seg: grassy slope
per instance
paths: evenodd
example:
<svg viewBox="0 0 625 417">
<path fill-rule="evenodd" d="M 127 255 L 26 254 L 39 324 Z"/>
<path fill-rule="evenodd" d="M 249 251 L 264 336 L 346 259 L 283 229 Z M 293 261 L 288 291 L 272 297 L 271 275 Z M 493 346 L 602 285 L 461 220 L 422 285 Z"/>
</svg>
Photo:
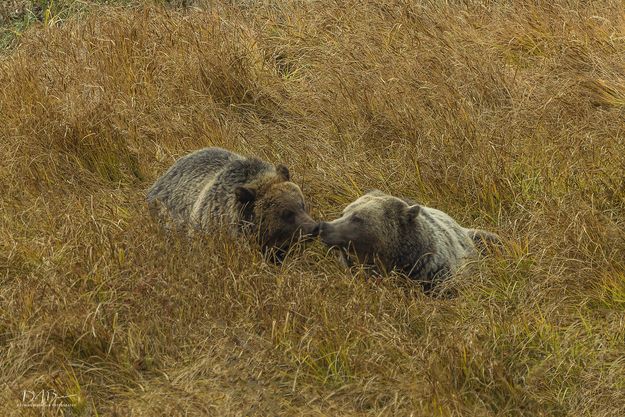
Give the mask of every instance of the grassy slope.
<svg viewBox="0 0 625 417">
<path fill-rule="evenodd" d="M 625 415 L 625 22 L 619 1 L 596 1 L 587 6 L 563 0 L 537 7 L 533 1 L 470 2 L 465 6 L 390 0 L 221 5 L 199 9 L 117 8 L 98 6 L 92 13 L 49 27 L 35 26 L 20 37 L 18 46 L 0 58 L 0 401 L 1 415 L 41 415 L 42 410 L 18 408 L 22 390 L 50 389 L 76 395 L 72 415 L 224 415 L 280 414 L 329 415 Z M 289 164 L 318 218 L 331 218 L 367 188 L 378 188 L 446 210 L 467 226 L 487 227 L 510 239 L 508 253 L 483 260 L 455 284 L 460 295 L 454 300 L 432 300 L 397 276 L 375 283 L 347 274 L 318 243 L 279 267 L 264 264 L 252 246 L 211 236 L 192 242 L 163 236 L 148 217 L 143 202 L 144 190 L 177 156 L 209 144 Z"/>
<path fill-rule="evenodd" d="M 16 45 L 25 31 L 33 24 L 38 22 L 47 25 L 56 25 L 61 23 L 71 16 L 75 17 L 97 5 L 131 5 L 134 0 L 0 0 L 0 50 L 6 50 Z M 173 1 L 177 0 L 161 0 L 161 4 Z M 160 0 L 152 0 L 156 3 Z"/>
</svg>

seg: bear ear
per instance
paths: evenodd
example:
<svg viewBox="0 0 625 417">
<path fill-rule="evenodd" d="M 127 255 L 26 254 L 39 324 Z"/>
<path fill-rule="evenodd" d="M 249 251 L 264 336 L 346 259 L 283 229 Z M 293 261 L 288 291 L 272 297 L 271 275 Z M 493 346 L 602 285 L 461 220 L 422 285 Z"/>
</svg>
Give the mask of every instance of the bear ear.
<svg viewBox="0 0 625 417">
<path fill-rule="evenodd" d="M 290 181 L 290 173 L 288 167 L 282 164 L 278 164 L 277 166 L 276 164 L 276 170 L 279 176 L 285 181 Z"/>
<path fill-rule="evenodd" d="M 365 195 L 378 196 L 384 196 L 385 194 L 384 192 L 378 189 L 367 189 L 365 193 Z"/>
<path fill-rule="evenodd" d="M 414 204 L 414 205 L 406 207 L 404 212 L 407 219 L 411 221 L 415 219 L 419 214 L 421 210 L 421 208 L 418 204 Z"/>
<path fill-rule="evenodd" d="M 235 189 L 235 195 L 237 199 L 240 203 L 245 204 L 253 202 L 256 198 L 256 190 L 248 187 L 240 186 Z"/>
</svg>

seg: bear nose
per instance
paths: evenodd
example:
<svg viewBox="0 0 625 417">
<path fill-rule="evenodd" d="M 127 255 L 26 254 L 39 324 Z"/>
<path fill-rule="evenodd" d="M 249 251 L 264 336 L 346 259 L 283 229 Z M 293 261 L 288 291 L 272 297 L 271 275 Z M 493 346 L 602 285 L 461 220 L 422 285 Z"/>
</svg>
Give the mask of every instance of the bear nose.
<svg viewBox="0 0 625 417">
<path fill-rule="evenodd" d="M 317 227 L 318 236 L 319 235 L 324 232 L 323 231 L 327 229 L 328 225 L 328 223 L 323 221 L 320 221 Z"/>
</svg>

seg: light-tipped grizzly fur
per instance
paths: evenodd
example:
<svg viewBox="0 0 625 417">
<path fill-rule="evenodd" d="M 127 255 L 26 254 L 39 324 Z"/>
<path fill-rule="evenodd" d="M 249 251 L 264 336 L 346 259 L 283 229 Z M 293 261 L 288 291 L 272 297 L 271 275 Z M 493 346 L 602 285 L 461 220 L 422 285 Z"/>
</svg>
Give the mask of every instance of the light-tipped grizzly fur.
<svg viewBox="0 0 625 417">
<path fill-rule="evenodd" d="M 387 270 L 397 269 L 412 278 L 424 283 L 426 288 L 431 288 L 432 284 L 446 278 L 456 271 L 463 263 L 485 247 L 485 242 L 498 243 L 500 238 L 492 233 L 480 230 L 463 228 L 445 212 L 416 204 L 411 204 L 405 200 L 374 190 L 354 201 L 345 208 L 341 217 L 329 223 L 324 222 L 320 223 L 320 238 L 326 244 L 340 249 L 342 260 L 349 265 L 355 262 L 369 266 L 380 266 Z"/>
<path fill-rule="evenodd" d="M 164 210 L 172 219 L 176 225 L 205 231 L 209 231 L 217 225 L 224 225 L 236 235 L 244 231 L 256 234 L 263 249 L 276 249 L 282 252 L 286 251 L 292 242 L 303 236 L 314 235 L 318 229 L 317 224 L 307 213 L 302 192 L 298 186 L 290 181 L 289 169 L 282 165 L 275 166 L 255 158 L 247 158 L 221 148 L 204 148 L 181 158 L 152 185 L 147 194 L 148 203 L 153 214 L 158 215 Z"/>
</svg>

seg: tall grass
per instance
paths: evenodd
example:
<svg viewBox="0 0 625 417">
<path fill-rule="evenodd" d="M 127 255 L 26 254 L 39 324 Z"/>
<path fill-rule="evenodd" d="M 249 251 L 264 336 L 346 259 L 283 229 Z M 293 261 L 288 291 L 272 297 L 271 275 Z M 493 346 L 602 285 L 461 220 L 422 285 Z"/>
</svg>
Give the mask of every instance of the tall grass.
<svg viewBox="0 0 625 417">
<path fill-rule="evenodd" d="M 0 320 L 0 402 L 3 415 L 443 415 L 623 415 L 625 411 L 625 139 L 625 21 L 618 1 L 491 2 L 337 1 L 322 2 L 194 2 L 192 9 L 133 3 L 130 8 L 84 3 L 81 12 L 25 30 L 0 57 Z M 266 264 L 254 245 L 213 235 L 190 240 L 163 234 L 148 216 L 143 197 L 151 182 L 179 156 L 203 146 L 217 146 L 289 165 L 318 219 L 330 219 L 366 189 L 377 188 L 448 211 L 464 225 L 494 230 L 507 239 L 507 251 L 478 261 L 452 282 L 459 296 L 449 300 L 430 298 L 400 275 L 374 281 L 346 272 L 318 242 L 279 266 Z M 66 408 L 26 408 L 21 400 L 23 391 L 52 390 L 73 400 Z"/>
</svg>

